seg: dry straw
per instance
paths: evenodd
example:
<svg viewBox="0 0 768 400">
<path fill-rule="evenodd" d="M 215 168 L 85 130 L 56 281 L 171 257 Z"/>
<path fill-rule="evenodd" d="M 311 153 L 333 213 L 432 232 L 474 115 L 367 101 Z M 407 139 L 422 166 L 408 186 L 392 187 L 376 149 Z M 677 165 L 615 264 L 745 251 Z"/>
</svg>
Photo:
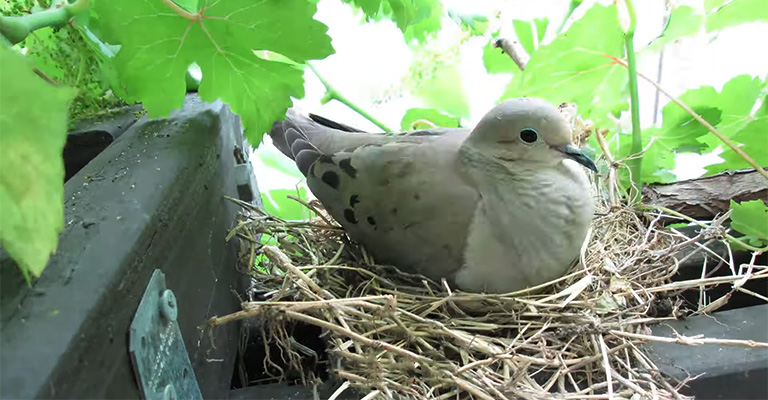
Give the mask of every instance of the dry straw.
<svg viewBox="0 0 768 400">
<path fill-rule="evenodd" d="M 322 328 L 331 374 L 344 383 L 333 397 L 353 386 L 367 399 L 379 398 L 446 399 L 537 399 L 680 398 L 680 383 L 671 383 L 661 374 L 643 344 L 652 341 L 698 345 L 713 344 L 735 346 L 768 347 L 766 343 L 698 337 L 661 337 L 652 335 L 649 326 L 676 319 L 683 314 L 677 294 L 686 289 L 702 290 L 710 285 L 731 283 L 735 292 L 748 280 L 768 277 L 768 268 L 752 264 L 739 266 L 723 259 L 733 272 L 732 276 L 671 282 L 683 257 L 708 249 L 701 244 L 724 236 L 723 218 L 712 223 L 693 240 L 672 229 L 658 227 L 661 212 L 640 213 L 607 200 L 600 205 L 579 260 L 565 277 L 535 288 L 503 295 L 474 294 L 457 291 L 445 284 L 375 264 L 362 248 L 352 243 L 318 203 L 306 204 L 319 216 L 308 222 L 289 222 L 270 216 L 249 204 L 232 199 L 243 207 L 242 219 L 229 235 L 240 237 L 242 265 L 260 266 L 247 271 L 253 278 L 253 288 L 266 300 L 243 302 L 241 312 L 210 319 L 209 327 L 246 318 L 260 320 L 265 343 L 276 343 L 280 351 L 268 353 L 265 366 L 283 364 L 299 371 L 305 384 L 317 383 L 316 376 L 303 360 L 315 354 L 288 335 L 297 322 Z M 699 312 L 713 311 L 726 300 L 720 299 L 699 306 Z"/>
</svg>

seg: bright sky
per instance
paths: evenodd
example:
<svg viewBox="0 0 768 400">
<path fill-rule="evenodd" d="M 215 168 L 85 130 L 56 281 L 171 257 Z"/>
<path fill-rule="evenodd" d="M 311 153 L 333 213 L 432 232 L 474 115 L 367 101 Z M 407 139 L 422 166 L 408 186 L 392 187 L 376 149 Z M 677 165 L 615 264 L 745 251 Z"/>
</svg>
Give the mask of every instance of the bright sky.
<svg viewBox="0 0 768 400">
<path fill-rule="evenodd" d="M 336 53 L 313 64 L 328 81 L 345 96 L 393 129 L 399 128 L 402 116 L 409 108 L 423 106 L 419 99 L 404 93 L 400 95 L 399 84 L 407 74 L 413 55 L 394 23 L 388 21 L 366 24 L 358 11 L 338 0 L 320 0 L 315 18 L 327 24 Z M 768 24 L 751 23 L 723 30 L 712 40 L 707 34 L 682 39 L 677 43 L 666 47 L 664 55 L 662 85 L 675 95 L 702 85 L 712 85 L 718 90 L 732 77 L 745 73 L 765 78 L 768 74 L 768 53 L 750 44 L 768 37 Z M 470 106 L 470 117 L 467 125 L 472 126 L 498 100 L 509 80 L 507 76 L 486 74 L 482 62 L 482 49 L 487 39 L 480 37 L 471 40 L 461 49 L 460 68 Z M 569 0 L 548 0 L 543 8 L 541 2 L 523 0 L 485 0 L 481 1 L 443 0 L 444 6 L 468 14 L 493 15 L 493 11 L 502 11 L 502 37 L 514 37 L 511 20 L 546 17 L 557 27 L 567 10 Z M 325 89 L 311 72 L 305 72 L 305 98 L 294 102 L 295 106 L 306 112 L 313 112 L 367 130 L 381 130 L 341 103 L 333 101 L 323 105 L 319 103 Z M 664 0 L 634 1 L 639 24 L 636 33 L 636 46 L 638 50 L 658 35 L 663 27 Z M 276 152 L 267 139 L 252 157 L 262 192 L 278 188 L 293 188 L 297 182 L 296 178 L 268 170 L 259 159 L 259 154 Z M 680 179 L 697 177 L 704 172 L 702 165 L 716 155 L 683 155 L 675 172 Z M 650 126 L 653 122 L 654 88 L 641 80 L 639 84 L 643 126 Z M 460 33 L 458 26 L 446 17 L 441 34 L 435 46 L 451 46 Z M 654 53 L 638 58 L 638 70 L 655 78 L 660 54 Z M 699 6 L 703 0 L 681 0 L 674 3 Z M 611 3 L 607 0 L 587 0 L 581 9 L 582 13 L 594 2 Z M 667 102 L 662 96 L 661 107 Z M 628 114 L 623 119 L 628 124 Z"/>
</svg>

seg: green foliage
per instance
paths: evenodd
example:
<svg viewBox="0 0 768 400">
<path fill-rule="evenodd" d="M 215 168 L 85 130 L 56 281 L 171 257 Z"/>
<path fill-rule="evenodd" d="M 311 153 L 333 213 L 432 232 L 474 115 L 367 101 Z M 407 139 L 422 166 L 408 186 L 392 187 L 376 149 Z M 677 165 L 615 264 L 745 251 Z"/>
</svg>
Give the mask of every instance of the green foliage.
<svg viewBox="0 0 768 400">
<path fill-rule="evenodd" d="M 489 20 L 486 16 L 475 14 L 463 14 L 450 9 L 448 12 L 449 17 L 464 28 L 468 30 L 473 35 L 479 36 L 485 34 L 489 25 Z"/>
<path fill-rule="evenodd" d="M 295 200 L 288 198 L 288 196 L 293 196 L 302 199 L 307 199 L 307 190 L 302 187 L 296 189 L 279 189 L 271 190 L 266 194 L 261 194 L 265 212 L 285 220 L 304 220 L 313 217 L 307 208 Z M 270 197 L 274 202 L 270 201 Z"/>
<path fill-rule="evenodd" d="M 730 206 L 732 211 L 731 216 L 731 227 L 735 230 L 747 236 L 749 243 L 754 246 L 765 246 L 768 242 L 768 208 L 764 202 L 760 200 L 747 201 L 739 204 L 731 199 Z"/>
<path fill-rule="evenodd" d="M 67 133 L 67 109 L 76 92 L 70 88 L 56 88 L 44 81 L 34 73 L 30 65 L 21 55 L 0 43 L 0 120 L 0 240 L 3 246 L 18 264 L 25 276 L 39 276 L 46 265 L 50 255 L 57 247 L 58 234 L 63 229 L 63 190 L 64 168 L 61 156 Z"/>
<path fill-rule="evenodd" d="M 706 30 L 709 32 L 720 30 L 724 28 L 737 25 L 748 22 L 764 21 L 768 21 L 768 2 L 764 0 L 705 0 L 704 4 L 706 12 Z"/>
<path fill-rule="evenodd" d="M 116 76 L 109 59 L 88 39 L 83 36 L 83 28 L 69 25 L 59 28 L 52 28 L 48 27 L 40 29 L 31 34 L 20 46 L 26 49 L 26 55 L 40 71 L 58 84 L 78 88 L 77 95 L 71 104 L 69 112 L 71 120 L 76 120 L 122 103 L 118 98 L 108 93 L 111 87 L 116 84 Z"/>
<path fill-rule="evenodd" d="M 376 21 L 386 18 L 391 19 L 403 33 L 407 40 L 415 39 L 419 42 L 424 42 L 441 28 L 441 18 L 443 14 L 443 8 L 440 0 L 341 0 L 346 3 L 351 4 L 363 11 L 367 18 Z"/>
<path fill-rule="evenodd" d="M 667 23 L 662 33 L 651 43 L 649 47 L 655 49 L 660 49 L 664 46 L 677 40 L 682 37 L 695 34 L 699 29 L 705 17 L 696 9 L 689 6 L 680 6 L 673 9 L 667 21 Z"/>
<path fill-rule="evenodd" d="M 460 118 L 469 117 L 469 106 L 463 84 L 462 76 L 458 67 L 458 48 L 453 48 L 448 51 L 425 48 L 416 54 L 410 68 L 410 75 L 405 85 L 411 88 L 411 93 L 423 101 L 430 108 L 436 109 Z"/>
<path fill-rule="evenodd" d="M 520 43 L 529 55 L 532 55 L 541 42 L 545 34 L 549 22 L 547 18 L 539 18 L 541 19 L 536 19 L 532 22 L 520 20 L 512 20 L 513 24 L 514 30 Z"/>
<path fill-rule="evenodd" d="M 613 126 L 609 116 L 628 109 L 627 96 L 627 73 L 625 69 L 613 61 L 611 57 L 624 58 L 623 32 L 619 24 L 616 5 L 604 6 L 597 4 L 590 8 L 582 18 L 572 24 L 570 28 L 547 45 L 541 47 L 533 54 L 524 71 L 512 81 L 502 98 L 530 96 L 542 98 L 556 104 L 567 102 L 576 103 L 582 116 L 591 119 L 599 126 Z"/>
<path fill-rule="evenodd" d="M 496 74 L 507 73 L 512 74 L 520 72 L 519 68 L 511 58 L 503 52 L 502 48 L 495 48 L 492 41 L 498 37 L 498 33 L 495 33 L 484 47 L 483 50 L 483 63 L 487 72 L 491 74 Z"/>
<path fill-rule="evenodd" d="M 206 1 L 201 21 L 193 21 L 174 11 L 162 2 L 139 2 L 131 0 L 97 1 L 95 6 L 106 41 L 122 45 L 115 62 L 123 89 L 130 100 L 142 102 L 150 117 L 164 116 L 182 104 L 186 89 L 185 73 L 190 64 L 195 61 L 203 71 L 198 93 L 204 101 L 221 100 L 229 104 L 233 111 L 241 116 L 250 143 L 257 145 L 274 120 L 280 119 L 291 104 L 290 96 L 303 97 L 303 69 L 292 63 L 266 60 L 253 50 L 267 50 L 299 63 L 326 57 L 333 52 L 326 26 L 312 18 L 316 10 L 315 5 L 304 0 L 283 0 L 279 2 L 253 2 L 249 0 Z"/>
<path fill-rule="evenodd" d="M 434 109 L 416 108 L 412 108 L 407 111 L 401 122 L 401 128 L 405 131 L 409 131 L 427 128 L 429 126 L 422 121 L 427 121 L 436 126 L 443 127 L 460 127 L 460 119 L 456 117 Z"/>
</svg>

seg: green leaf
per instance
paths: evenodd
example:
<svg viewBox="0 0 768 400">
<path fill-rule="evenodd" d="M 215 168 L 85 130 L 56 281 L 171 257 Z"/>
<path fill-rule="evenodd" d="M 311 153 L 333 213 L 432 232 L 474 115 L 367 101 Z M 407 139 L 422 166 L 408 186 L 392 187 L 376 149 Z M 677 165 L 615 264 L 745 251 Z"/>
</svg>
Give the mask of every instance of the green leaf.
<svg viewBox="0 0 768 400">
<path fill-rule="evenodd" d="M 24 57 L 4 45 L 0 45 L 0 123 L 0 240 L 5 249 L 17 263 L 26 276 L 39 276 L 45 267 L 51 254 L 57 247 L 58 235 L 63 227 L 63 192 L 64 170 L 62 153 L 67 133 L 68 120 L 67 113 L 69 105 L 76 93 L 73 88 L 52 86 L 36 75 Z"/>
<path fill-rule="evenodd" d="M 419 124 L 420 121 L 430 121 L 433 125 L 441 127 L 460 127 L 460 119 L 456 117 L 434 109 L 416 108 L 410 108 L 405 114 L 401 122 L 401 128 L 405 131 L 410 131 L 419 129 L 423 129 Z"/>
<path fill-rule="evenodd" d="M 766 83 L 761 80 L 748 75 L 740 75 L 727 82 L 719 94 L 712 86 L 704 86 L 686 91 L 679 99 L 700 115 L 725 136 L 730 137 L 754 119 L 749 115 Z M 666 104 L 662 110 L 663 121 L 659 137 L 665 145 L 679 152 L 693 152 L 700 153 L 712 150 L 721 143 L 714 135 L 709 134 L 708 130 L 685 111 L 676 104 L 670 101 Z"/>
<path fill-rule="evenodd" d="M 513 26 L 516 35 L 518 40 L 528 55 L 532 55 L 535 49 L 534 44 L 532 26 L 531 22 L 520 20 L 512 20 Z"/>
<path fill-rule="evenodd" d="M 533 54 L 540 45 L 543 38 L 546 32 L 546 29 L 548 25 L 548 18 L 538 18 L 533 20 L 533 24 L 529 21 L 515 20 L 512 21 L 514 30 L 519 41 L 529 56 Z M 535 39 L 533 30 L 535 26 L 536 34 Z"/>
<path fill-rule="evenodd" d="M 173 0 L 174 4 L 175 3 L 185 10 L 191 13 L 196 13 L 200 10 L 198 6 L 199 2 L 198 0 Z"/>
<path fill-rule="evenodd" d="M 761 21 L 768 21 L 768 1 L 762 0 L 733 0 L 729 1 L 718 0 L 714 1 L 705 1 L 705 8 L 707 13 L 705 26 L 708 33 L 728 27 L 742 24 L 743 23 Z"/>
<path fill-rule="evenodd" d="M 660 132 L 659 128 L 649 128 L 642 131 L 642 146 L 645 151 L 643 154 L 643 164 L 642 175 L 639 179 L 644 183 L 668 183 L 676 181 L 676 176 L 671 172 L 675 165 L 675 153 L 657 138 Z M 627 133 L 620 133 L 610 143 L 611 152 L 618 159 L 623 159 L 634 155 L 631 151 L 631 147 L 632 135 Z M 625 188 L 629 188 L 629 171 L 625 168 L 619 171 L 621 182 Z"/>
<path fill-rule="evenodd" d="M 363 11 L 367 18 L 374 20 L 380 20 L 386 17 L 392 20 L 403 33 L 406 39 L 415 39 L 420 42 L 424 42 L 428 37 L 440 30 L 443 10 L 440 0 L 341 0 L 352 5 Z"/>
<path fill-rule="evenodd" d="M 186 19 L 161 2 L 116 0 L 95 2 L 101 28 L 114 40 L 122 46 L 114 61 L 126 93 L 131 99 L 142 102 L 150 117 L 162 116 L 181 106 L 186 91 L 185 74 L 190 64 L 196 62 L 203 71 L 198 93 L 204 101 L 223 100 L 233 111 L 241 116 L 248 140 L 255 145 L 260 143 L 263 133 L 269 129 L 273 121 L 281 118 L 292 103 L 291 97 L 303 97 L 303 70 L 295 64 L 264 59 L 258 49 L 278 54 L 300 64 L 312 59 L 324 58 L 333 52 L 325 25 L 313 19 L 316 9 L 315 5 L 305 0 L 287 0 L 254 2 L 250 0 L 205 1 L 203 18 L 199 23 Z"/>
<path fill-rule="evenodd" d="M 533 54 L 524 72 L 510 84 L 502 98 L 530 96 L 539 97 L 556 104 L 567 102 L 576 103 L 582 116 L 593 120 L 597 126 L 613 126 L 613 122 L 608 115 L 628 109 L 627 94 L 628 75 L 626 69 L 614 62 L 611 57 L 620 58 L 624 57 L 623 32 L 619 24 L 616 5 L 604 6 L 597 4 L 588 10 L 582 18 L 572 24 L 568 31 L 560 35 L 549 44 L 541 47 Z"/>
<path fill-rule="evenodd" d="M 418 86 L 413 89 L 414 94 L 421 99 L 431 108 L 442 110 L 458 117 L 467 117 L 469 114 L 469 105 L 462 84 L 462 78 L 459 70 L 455 63 L 449 64 L 442 64 L 433 71 L 429 76 L 425 76 Z"/>
<path fill-rule="evenodd" d="M 308 219 L 310 212 L 308 209 L 298 202 L 287 197 L 290 195 L 305 200 L 307 197 L 306 189 L 299 186 L 298 191 L 294 189 L 275 189 L 268 192 L 269 195 L 262 194 L 262 200 L 265 212 L 276 217 L 287 220 L 303 220 Z M 274 202 L 270 201 L 270 197 Z"/>
<path fill-rule="evenodd" d="M 493 40 L 499 35 L 495 33 L 483 49 L 483 61 L 486 71 L 491 74 L 510 73 L 515 73 L 520 72 L 519 68 L 509 56 L 505 54 L 501 48 L 497 48 L 493 46 Z"/>
<path fill-rule="evenodd" d="M 489 24 L 489 20 L 486 16 L 478 14 L 465 14 L 457 12 L 454 10 L 448 10 L 449 17 L 462 27 L 468 29 L 472 35 L 479 36 L 485 33 Z"/>
<path fill-rule="evenodd" d="M 768 241 L 768 208 L 762 200 L 754 200 L 737 203 L 731 199 L 730 206 L 732 211 L 731 216 L 731 227 L 737 231 L 752 238 L 762 241 Z"/>
<path fill-rule="evenodd" d="M 534 24 L 536 28 L 537 32 L 537 42 L 539 45 L 541 44 L 546 33 L 546 32 L 549 22 L 548 18 L 538 18 L 534 19 Z"/>
<path fill-rule="evenodd" d="M 740 148 L 755 160 L 759 165 L 764 167 L 768 166 L 768 117 L 761 117 L 748 123 L 745 128 L 740 131 L 733 136 L 732 140 L 738 144 L 741 144 Z M 725 160 L 720 163 L 707 166 L 707 175 L 715 174 L 727 170 L 736 170 L 751 167 L 742 157 L 726 146 L 726 150 L 719 156 Z"/>
<path fill-rule="evenodd" d="M 661 34 L 650 43 L 649 48 L 656 49 L 660 49 L 664 46 L 682 37 L 693 35 L 698 31 L 705 17 L 698 10 L 688 6 L 678 6 L 672 10 L 666 25 Z"/>
</svg>

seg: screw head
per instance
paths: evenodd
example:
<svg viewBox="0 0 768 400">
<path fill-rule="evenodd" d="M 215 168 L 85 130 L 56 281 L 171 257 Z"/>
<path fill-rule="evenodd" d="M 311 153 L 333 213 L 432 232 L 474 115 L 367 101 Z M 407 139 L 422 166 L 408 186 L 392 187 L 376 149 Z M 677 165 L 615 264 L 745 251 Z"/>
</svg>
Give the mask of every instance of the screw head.
<svg viewBox="0 0 768 400">
<path fill-rule="evenodd" d="M 177 306 L 176 299 L 174 293 L 169 289 L 165 289 L 161 295 L 160 302 L 161 314 L 169 321 L 175 321 L 177 317 Z"/>
<path fill-rule="evenodd" d="M 174 386 L 170 384 L 169 384 L 165 386 L 163 393 L 163 399 L 166 400 L 176 400 L 176 394 Z"/>
</svg>

